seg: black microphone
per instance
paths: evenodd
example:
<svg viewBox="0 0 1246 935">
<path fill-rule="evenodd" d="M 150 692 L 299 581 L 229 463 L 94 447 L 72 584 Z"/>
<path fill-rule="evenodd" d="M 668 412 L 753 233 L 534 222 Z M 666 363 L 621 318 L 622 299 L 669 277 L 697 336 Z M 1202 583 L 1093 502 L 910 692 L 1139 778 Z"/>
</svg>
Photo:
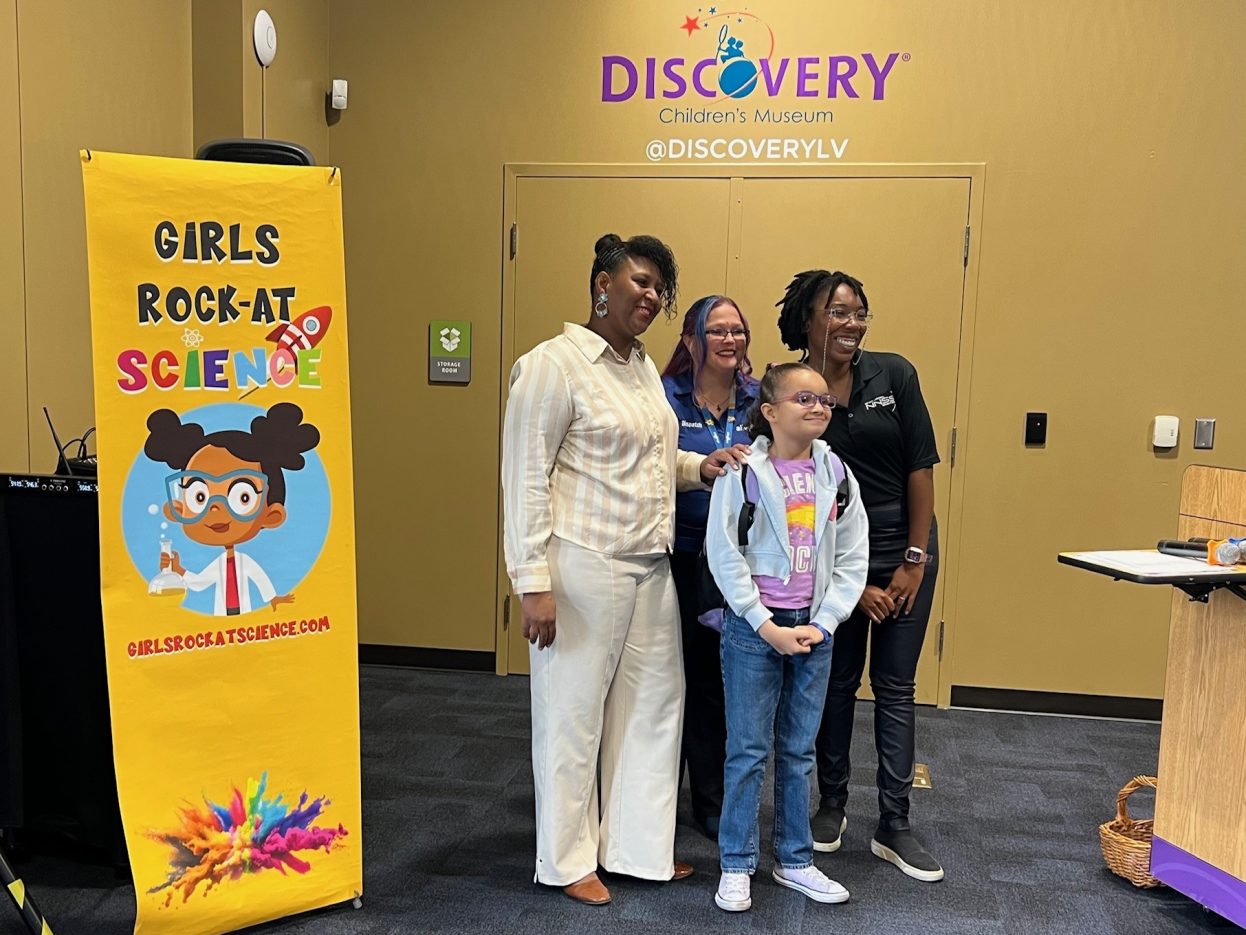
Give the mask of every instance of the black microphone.
<svg viewBox="0 0 1246 935">
<path fill-rule="evenodd" d="M 1179 540 L 1165 539 L 1159 541 L 1156 547 L 1159 552 L 1170 555 L 1207 560 L 1207 546 L 1191 542 Z"/>
</svg>

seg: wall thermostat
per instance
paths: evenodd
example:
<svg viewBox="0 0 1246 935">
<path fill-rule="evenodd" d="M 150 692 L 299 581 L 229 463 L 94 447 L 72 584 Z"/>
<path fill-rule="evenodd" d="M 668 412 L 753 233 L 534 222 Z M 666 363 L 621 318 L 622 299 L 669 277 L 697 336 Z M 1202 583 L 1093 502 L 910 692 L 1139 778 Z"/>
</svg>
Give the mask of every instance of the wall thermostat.
<svg viewBox="0 0 1246 935">
<path fill-rule="evenodd" d="M 271 64 L 275 57 L 277 45 L 277 37 L 275 25 L 269 13 L 262 8 L 256 13 L 253 29 L 253 36 L 255 52 L 258 60 L 262 66 L 267 67 Z"/>
<path fill-rule="evenodd" d="M 1160 415 L 1155 417 L 1153 436 L 1153 444 L 1154 448 L 1167 449 L 1176 447 L 1178 439 L 1179 418 L 1175 416 L 1169 415 Z"/>
</svg>

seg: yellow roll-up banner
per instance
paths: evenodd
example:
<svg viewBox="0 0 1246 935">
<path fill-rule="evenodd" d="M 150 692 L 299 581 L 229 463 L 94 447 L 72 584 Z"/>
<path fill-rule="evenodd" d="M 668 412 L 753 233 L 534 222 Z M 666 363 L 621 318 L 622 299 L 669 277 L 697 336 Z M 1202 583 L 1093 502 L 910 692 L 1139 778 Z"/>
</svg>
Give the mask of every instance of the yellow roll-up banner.
<svg viewBox="0 0 1246 935">
<path fill-rule="evenodd" d="M 83 152 L 99 484 L 102 597 L 114 751 L 121 810 L 137 893 L 137 932 L 216 933 L 351 899 L 362 891 L 362 867 L 354 518 L 340 172 L 326 168 L 251 165 Z"/>
</svg>

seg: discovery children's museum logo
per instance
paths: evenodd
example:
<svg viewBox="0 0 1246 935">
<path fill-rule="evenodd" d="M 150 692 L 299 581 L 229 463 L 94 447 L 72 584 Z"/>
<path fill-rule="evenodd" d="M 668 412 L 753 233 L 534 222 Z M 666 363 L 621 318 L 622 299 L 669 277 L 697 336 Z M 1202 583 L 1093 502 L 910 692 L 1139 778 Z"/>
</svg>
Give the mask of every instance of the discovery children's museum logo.
<svg viewBox="0 0 1246 935">
<path fill-rule="evenodd" d="M 693 48 L 688 54 L 661 59 L 655 56 L 639 58 L 618 54 L 602 55 L 601 101 L 608 104 L 636 99 L 674 101 L 699 98 L 724 104 L 745 99 L 758 93 L 772 99 L 788 93 L 799 99 L 861 99 L 885 101 L 888 82 L 898 63 L 910 61 L 909 53 L 897 51 L 842 54 L 777 55 L 774 30 L 758 16 L 745 10 L 723 11 L 712 5 L 684 18 L 682 28 Z"/>
</svg>

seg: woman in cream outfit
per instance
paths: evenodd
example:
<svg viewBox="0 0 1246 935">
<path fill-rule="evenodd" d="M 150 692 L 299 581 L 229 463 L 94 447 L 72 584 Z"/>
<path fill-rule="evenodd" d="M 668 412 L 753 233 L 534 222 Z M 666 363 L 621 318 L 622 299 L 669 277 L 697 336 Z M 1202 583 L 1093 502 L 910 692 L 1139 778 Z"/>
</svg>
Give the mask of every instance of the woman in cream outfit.
<svg viewBox="0 0 1246 935">
<path fill-rule="evenodd" d="M 505 499 L 505 558 L 512 585 L 522 598 L 524 636 L 530 641 L 533 758 L 537 833 L 536 881 L 562 887 L 570 897 L 596 906 L 611 899 L 596 869 L 652 880 L 683 879 L 693 868 L 673 860 L 683 689 L 677 603 L 667 556 L 673 544 L 674 491 L 703 486 L 737 457 L 727 450 L 704 455 L 679 452 L 677 424 L 655 367 L 638 338 L 658 315 L 674 308 L 677 270 L 671 250 L 656 238 L 605 236 L 598 241 L 590 282 L 592 309 L 587 325 L 566 324 L 562 333 L 526 353 L 513 367 L 504 427 L 502 480 Z"/>
</svg>

